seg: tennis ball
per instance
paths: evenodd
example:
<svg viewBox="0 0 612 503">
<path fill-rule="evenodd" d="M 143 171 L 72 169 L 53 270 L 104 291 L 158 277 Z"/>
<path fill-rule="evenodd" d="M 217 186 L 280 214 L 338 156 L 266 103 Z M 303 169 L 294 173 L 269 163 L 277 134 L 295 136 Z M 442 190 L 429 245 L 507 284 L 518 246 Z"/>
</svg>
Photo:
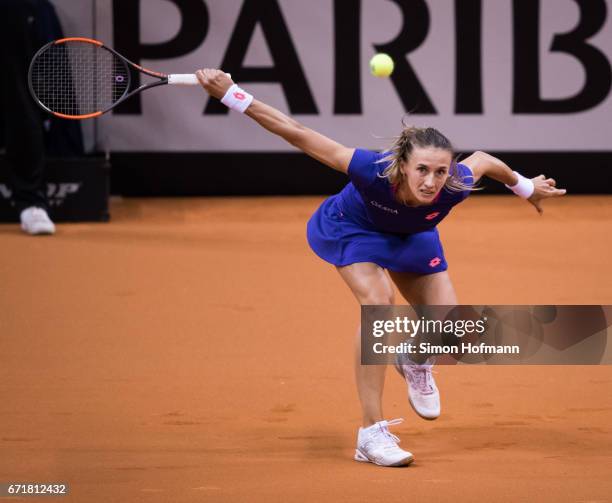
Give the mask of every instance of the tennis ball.
<svg viewBox="0 0 612 503">
<path fill-rule="evenodd" d="M 392 59 L 388 54 L 382 53 L 377 53 L 370 61 L 370 67 L 372 75 L 383 78 L 391 75 L 394 69 L 394 63 Z"/>
</svg>

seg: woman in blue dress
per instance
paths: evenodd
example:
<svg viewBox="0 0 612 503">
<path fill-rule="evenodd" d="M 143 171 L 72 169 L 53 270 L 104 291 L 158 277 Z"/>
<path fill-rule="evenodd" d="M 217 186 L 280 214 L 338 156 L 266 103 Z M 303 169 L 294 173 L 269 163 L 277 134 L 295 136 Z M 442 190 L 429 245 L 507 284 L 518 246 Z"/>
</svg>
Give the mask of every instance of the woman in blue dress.
<svg viewBox="0 0 612 503">
<path fill-rule="evenodd" d="M 206 69 L 196 72 L 205 91 L 232 109 L 244 113 L 266 129 L 327 166 L 348 175 L 350 181 L 340 193 L 325 200 L 308 222 L 307 235 L 310 246 L 319 257 L 334 265 L 360 305 L 387 305 L 395 303 L 393 282 L 407 301 L 414 305 L 456 305 L 457 300 L 436 226 L 454 207 L 465 199 L 481 177 L 485 176 L 503 183 L 511 190 L 528 201 L 541 213 L 543 199 L 564 195 L 566 190 L 556 188 L 555 180 L 542 176 L 528 179 L 513 171 L 503 161 L 483 152 L 475 152 L 460 163 L 455 163 L 453 148 L 449 140 L 436 129 L 405 127 L 389 150 L 383 153 L 347 147 L 299 123 L 278 110 L 255 99 L 220 70 Z M 381 365 L 361 365 L 360 348 L 360 332 L 358 328 L 355 361 L 356 382 L 364 421 L 358 432 L 355 460 L 374 463 L 383 466 L 400 466 L 412 463 L 413 454 L 399 447 L 399 439 L 389 431 L 389 426 L 400 423 L 401 419 L 385 421 L 382 410 L 382 396 L 386 367 Z M 405 360 L 397 368 L 407 381 L 409 401 L 417 414 L 426 419 L 435 419 L 440 413 L 439 393 L 432 375 L 430 362 L 418 364 Z"/>
</svg>

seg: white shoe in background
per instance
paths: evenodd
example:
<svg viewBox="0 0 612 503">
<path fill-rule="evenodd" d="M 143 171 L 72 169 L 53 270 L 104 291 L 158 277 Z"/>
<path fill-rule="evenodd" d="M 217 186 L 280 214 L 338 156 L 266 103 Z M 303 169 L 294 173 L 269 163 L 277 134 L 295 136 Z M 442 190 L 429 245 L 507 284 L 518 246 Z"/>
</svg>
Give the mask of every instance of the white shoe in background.
<svg viewBox="0 0 612 503">
<path fill-rule="evenodd" d="M 356 461 L 365 462 L 370 462 L 382 466 L 392 466 L 392 467 L 409 465 L 413 460 L 413 454 L 398 447 L 399 438 L 389 432 L 388 426 L 401 423 L 404 419 L 395 419 L 390 421 L 380 421 L 369 427 L 359 429 L 357 443 L 357 447 L 354 458 Z"/>
<path fill-rule="evenodd" d="M 37 207 L 29 207 L 22 211 L 20 215 L 21 227 L 23 231 L 31 235 L 50 235 L 55 233 L 55 226 L 44 209 Z"/>
</svg>

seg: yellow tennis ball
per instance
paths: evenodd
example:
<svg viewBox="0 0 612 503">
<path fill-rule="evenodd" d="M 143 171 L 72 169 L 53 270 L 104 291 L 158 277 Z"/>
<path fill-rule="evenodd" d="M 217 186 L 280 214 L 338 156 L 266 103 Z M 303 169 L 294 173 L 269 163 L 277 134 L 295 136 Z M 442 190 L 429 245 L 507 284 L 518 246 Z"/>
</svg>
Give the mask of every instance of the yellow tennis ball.
<svg viewBox="0 0 612 503">
<path fill-rule="evenodd" d="M 384 77 L 389 77 L 392 73 L 394 69 L 394 63 L 392 58 L 388 54 L 382 53 L 377 53 L 370 61 L 370 68 L 372 75 L 383 78 Z"/>
</svg>

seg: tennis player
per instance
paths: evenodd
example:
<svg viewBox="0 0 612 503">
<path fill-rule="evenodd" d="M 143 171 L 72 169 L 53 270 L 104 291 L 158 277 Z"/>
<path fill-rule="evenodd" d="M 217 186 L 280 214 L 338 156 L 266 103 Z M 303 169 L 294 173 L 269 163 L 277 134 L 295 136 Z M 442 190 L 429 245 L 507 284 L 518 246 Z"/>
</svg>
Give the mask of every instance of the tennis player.
<svg viewBox="0 0 612 503">
<path fill-rule="evenodd" d="M 204 69 L 196 73 L 204 90 L 230 108 L 249 116 L 264 128 L 326 165 L 348 175 L 350 181 L 341 192 L 325 200 L 308 222 L 307 233 L 309 244 L 317 255 L 334 266 L 361 305 L 389 305 L 395 302 L 392 280 L 407 301 L 414 305 L 456 305 L 458 300 L 447 270 L 447 264 L 436 226 L 458 204 L 465 200 L 481 177 L 486 176 L 503 183 L 516 194 L 530 203 L 542 214 L 542 200 L 563 195 L 567 191 L 556 188 L 556 181 L 542 175 L 528 180 L 497 158 L 483 152 L 475 152 L 460 163 L 455 163 L 452 144 L 444 135 L 432 128 L 405 127 L 389 150 L 383 153 L 344 146 L 308 128 L 274 108 L 255 99 L 220 70 Z M 364 421 L 358 433 L 355 460 L 386 466 L 400 466 L 412 463 L 413 454 L 398 447 L 399 439 L 389 431 L 389 426 L 399 424 L 403 419 L 383 420 L 382 397 L 386 366 L 360 364 L 360 332 L 358 328 L 355 361 L 356 380 Z M 398 366 L 408 385 L 409 400 L 416 412 L 425 419 L 434 419 L 440 415 L 439 393 L 432 375 L 431 362 L 418 364 L 405 360 Z"/>
</svg>

